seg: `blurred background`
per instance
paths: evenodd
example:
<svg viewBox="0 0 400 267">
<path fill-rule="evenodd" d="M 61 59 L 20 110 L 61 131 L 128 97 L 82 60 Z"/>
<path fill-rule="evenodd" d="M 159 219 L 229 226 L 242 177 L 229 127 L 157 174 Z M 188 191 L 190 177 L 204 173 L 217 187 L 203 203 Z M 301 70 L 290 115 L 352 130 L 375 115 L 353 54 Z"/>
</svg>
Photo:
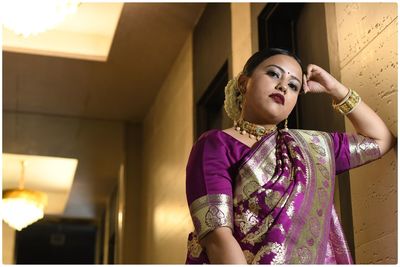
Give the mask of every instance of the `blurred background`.
<svg viewBox="0 0 400 267">
<path fill-rule="evenodd" d="M 193 229 L 185 194 L 185 167 L 192 145 L 202 132 L 212 128 L 226 128 L 232 126 L 223 110 L 224 88 L 228 80 L 237 75 L 250 55 L 264 47 L 282 47 L 297 53 L 305 64 L 314 63 L 328 70 L 345 85 L 358 91 L 365 102 L 375 110 L 397 137 L 397 70 L 398 66 L 397 37 L 397 3 L 82 3 L 66 0 L 45 2 L 43 7 L 39 1 L 2 1 L 2 19 L 3 153 L 2 252 L 4 264 L 57 263 L 95 263 L 99 264 L 150 263 L 185 263 L 187 236 Z M 356 263 L 397 263 L 397 150 L 392 150 L 380 160 L 336 177 L 335 204 Z M 330 97 L 323 95 L 301 96 L 289 119 L 289 127 L 333 131 L 354 131 L 348 120 L 332 111 Z"/>
</svg>

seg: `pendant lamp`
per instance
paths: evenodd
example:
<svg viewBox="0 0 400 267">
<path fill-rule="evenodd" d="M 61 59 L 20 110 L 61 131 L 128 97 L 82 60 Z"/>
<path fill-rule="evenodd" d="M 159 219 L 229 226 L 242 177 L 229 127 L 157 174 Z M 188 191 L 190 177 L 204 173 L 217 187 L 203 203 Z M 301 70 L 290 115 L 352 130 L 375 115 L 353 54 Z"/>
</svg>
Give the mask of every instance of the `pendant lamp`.
<svg viewBox="0 0 400 267">
<path fill-rule="evenodd" d="M 25 162 L 23 159 L 21 162 L 21 173 L 19 183 L 19 188 L 13 189 L 3 190 L 2 208 L 2 212 L 3 220 L 10 226 L 15 229 L 19 231 L 24 228 L 33 223 L 43 218 L 44 214 L 44 209 L 47 204 L 47 194 L 42 192 L 24 189 L 25 176 Z"/>
</svg>

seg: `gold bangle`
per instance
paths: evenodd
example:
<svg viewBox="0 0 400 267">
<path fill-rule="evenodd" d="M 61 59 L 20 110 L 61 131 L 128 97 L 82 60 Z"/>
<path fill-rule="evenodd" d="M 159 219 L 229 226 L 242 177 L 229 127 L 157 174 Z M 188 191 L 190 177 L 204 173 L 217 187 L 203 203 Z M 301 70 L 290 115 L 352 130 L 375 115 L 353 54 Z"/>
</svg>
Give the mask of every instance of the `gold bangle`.
<svg viewBox="0 0 400 267">
<path fill-rule="evenodd" d="M 338 107 L 346 102 L 349 98 L 351 94 L 351 90 L 352 91 L 349 87 L 349 90 L 345 97 L 340 101 L 341 102 L 336 104 L 334 100 L 332 100 L 332 105 L 334 109 L 338 109 L 336 108 Z"/>
<path fill-rule="evenodd" d="M 333 108 L 341 113 L 341 114 L 346 115 L 350 114 L 356 107 L 361 101 L 361 97 L 354 91 L 355 90 L 349 89 L 349 93 L 346 96 L 344 100 L 343 100 L 338 104 L 332 103 Z"/>
</svg>

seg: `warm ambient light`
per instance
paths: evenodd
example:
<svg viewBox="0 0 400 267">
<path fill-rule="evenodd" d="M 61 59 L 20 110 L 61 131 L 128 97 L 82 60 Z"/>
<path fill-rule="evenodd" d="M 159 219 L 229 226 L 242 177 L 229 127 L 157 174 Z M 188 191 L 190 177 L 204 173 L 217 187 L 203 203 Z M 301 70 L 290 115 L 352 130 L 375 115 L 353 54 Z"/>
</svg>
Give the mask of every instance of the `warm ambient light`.
<svg viewBox="0 0 400 267">
<path fill-rule="evenodd" d="M 66 15 L 75 13 L 78 5 L 79 5 L 79 1 L 75 0 L 34 0 L 36 1 L 28 0 L 2 0 L 2 17 L 4 26 L 17 34 L 26 37 L 32 34 L 37 34 L 53 28 L 63 21 Z"/>
<path fill-rule="evenodd" d="M 44 217 L 44 209 L 47 203 L 47 196 L 45 193 L 37 191 L 27 190 L 24 189 L 25 179 L 25 161 L 21 159 L 21 166 L 19 184 L 19 188 L 17 189 L 3 190 L 2 208 L 2 212 L 3 220 L 9 225 L 19 231 L 29 225 Z"/>
<path fill-rule="evenodd" d="M 19 188 L 18 182 L 21 176 L 21 161 L 26 161 L 24 189 L 26 189 L 44 192 L 47 194 L 48 202 L 44 210 L 45 215 L 54 215 L 59 216 L 64 213 L 70 194 L 73 182 L 78 165 L 78 160 L 73 158 L 67 158 L 20 154 L 13 154 L 3 153 L 3 167 L 2 172 L 3 178 L 2 180 L 3 190 L 10 190 Z"/>
<path fill-rule="evenodd" d="M 43 218 L 44 214 L 44 208 L 47 203 L 47 195 L 41 192 L 35 191 L 13 189 L 15 190 L 7 190 L 3 191 L 3 195 L 2 212 L 3 220 L 9 225 L 19 231 L 29 225 Z"/>
</svg>

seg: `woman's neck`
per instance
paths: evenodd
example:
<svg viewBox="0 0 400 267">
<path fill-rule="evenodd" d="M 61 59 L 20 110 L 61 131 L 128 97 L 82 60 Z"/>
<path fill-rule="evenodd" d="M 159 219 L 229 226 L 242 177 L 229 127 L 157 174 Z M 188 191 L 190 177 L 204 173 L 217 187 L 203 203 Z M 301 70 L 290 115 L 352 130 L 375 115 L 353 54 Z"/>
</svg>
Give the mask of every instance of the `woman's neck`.
<svg viewBox="0 0 400 267">
<path fill-rule="evenodd" d="M 240 132 L 243 135 L 248 134 L 250 138 L 259 140 L 264 136 L 276 130 L 277 129 L 276 125 L 267 124 L 263 124 L 268 126 L 266 128 L 262 125 L 256 124 L 246 121 L 242 119 L 238 119 L 240 120 L 236 121 L 234 126 L 236 131 Z"/>
<path fill-rule="evenodd" d="M 267 121 L 254 118 L 252 118 L 249 116 L 243 116 L 242 120 L 250 123 L 255 125 L 264 127 L 266 129 L 270 129 L 276 126 L 277 124 L 272 123 Z"/>
</svg>

